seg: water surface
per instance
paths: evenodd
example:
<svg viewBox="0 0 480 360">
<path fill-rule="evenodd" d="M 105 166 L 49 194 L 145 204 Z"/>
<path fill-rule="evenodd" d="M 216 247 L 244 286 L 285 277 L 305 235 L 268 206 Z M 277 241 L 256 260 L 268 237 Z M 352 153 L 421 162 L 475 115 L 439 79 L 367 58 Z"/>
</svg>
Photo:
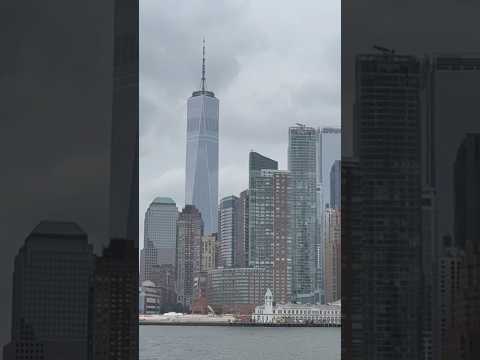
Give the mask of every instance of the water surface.
<svg viewBox="0 0 480 360">
<path fill-rule="evenodd" d="M 196 326 L 159 326 L 149 325 L 140 327 L 140 360 L 280 360 L 340 360 L 340 328 L 270 328 L 248 327 Z"/>
</svg>

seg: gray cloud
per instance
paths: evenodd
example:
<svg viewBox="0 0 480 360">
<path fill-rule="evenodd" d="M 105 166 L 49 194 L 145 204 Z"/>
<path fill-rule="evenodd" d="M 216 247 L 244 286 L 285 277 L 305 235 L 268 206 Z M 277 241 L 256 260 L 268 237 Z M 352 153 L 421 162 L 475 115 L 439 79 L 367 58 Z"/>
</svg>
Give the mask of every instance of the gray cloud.
<svg viewBox="0 0 480 360">
<path fill-rule="evenodd" d="M 253 149 L 278 160 L 282 168 L 286 168 L 288 127 L 299 121 L 314 127 L 340 125 L 340 2 L 329 3 L 307 0 L 297 2 L 232 0 L 219 2 L 198 0 L 174 1 L 143 0 L 140 5 L 140 236 L 143 240 L 143 219 L 146 208 L 155 196 L 171 196 L 181 208 L 184 204 L 184 184 L 186 100 L 200 83 L 202 37 L 205 36 L 207 44 L 207 86 L 220 99 L 220 177 L 219 196 L 237 194 L 247 187 L 248 151 Z"/>
</svg>

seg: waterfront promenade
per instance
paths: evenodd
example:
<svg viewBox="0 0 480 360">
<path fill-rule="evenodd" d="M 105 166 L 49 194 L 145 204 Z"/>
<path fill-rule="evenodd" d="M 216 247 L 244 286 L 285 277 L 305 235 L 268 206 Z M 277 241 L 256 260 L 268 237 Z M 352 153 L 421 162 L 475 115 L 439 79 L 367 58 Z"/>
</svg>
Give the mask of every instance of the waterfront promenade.
<svg viewBox="0 0 480 360">
<path fill-rule="evenodd" d="M 271 323 L 257 323 L 250 321 L 241 320 L 232 315 L 211 315 L 189 314 L 183 314 L 167 313 L 169 314 L 157 315 L 141 315 L 139 318 L 139 325 L 154 325 L 177 326 L 224 326 L 247 327 L 337 327 L 340 325 L 334 324 L 308 322 L 303 323 L 299 322 Z"/>
</svg>

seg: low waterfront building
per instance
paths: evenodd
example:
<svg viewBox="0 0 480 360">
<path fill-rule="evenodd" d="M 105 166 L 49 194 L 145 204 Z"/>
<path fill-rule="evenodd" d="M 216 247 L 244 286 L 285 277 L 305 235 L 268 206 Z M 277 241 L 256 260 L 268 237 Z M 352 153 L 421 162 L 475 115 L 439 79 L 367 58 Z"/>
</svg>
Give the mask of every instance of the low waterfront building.
<svg viewBox="0 0 480 360">
<path fill-rule="evenodd" d="M 208 272 L 207 279 L 207 296 L 209 305 L 218 313 L 252 314 L 256 306 L 263 302 L 263 295 L 271 282 L 272 274 L 268 269 L 258 268 L 219 268 Z"/>
<path fill-rule="evenodd" d="M 274 305 L 273 300 L 273 294 L 268 288 L 264 298 L 264 304 L 256 307 L 251 319 L 257 323 L 308 323 L 323 324 L 327 326 L 341 326 L 341 305 L 340 300 L 336 302 L 328 304 L 282 304 Z"/>
<path fill-rule="evenodd" d="M 149 280 L 144 281 L 139 289 L 139 312 L 142 314 L 160 314 L 161 300 L 160 292 L 154 283 Z"/>
</svg>

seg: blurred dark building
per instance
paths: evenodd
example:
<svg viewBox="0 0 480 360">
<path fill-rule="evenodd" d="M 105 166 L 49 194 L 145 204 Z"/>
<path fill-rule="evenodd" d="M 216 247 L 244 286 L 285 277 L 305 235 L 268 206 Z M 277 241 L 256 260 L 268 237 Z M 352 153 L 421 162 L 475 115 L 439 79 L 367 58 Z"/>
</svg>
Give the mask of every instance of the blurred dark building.
<svg viewBox="0 0 480 360">
<path fill-rule="evenodd" d="M 455 216 L 455 243 L 464 253 L 458 276 L 456 291 L 452 294 L 451 319 L 448 330 L 449 344 L 449 357 L 457 356 L 462 359 L 477 359 L 480 352 L 480 345 L 477 340 L 480 335 L 480 221 L 480 134 L 467 134 L 460 145 L 458 150 L 454 168 Z"/>
<path fill-rule="evenodd" d="M 358 55 L 356 59 L 355 108 L 355 142 L 361 176 L 359 193 L 351 193 L 352 197 L 360 196 L 362 200 L 362 246 L 359 254 L 351 258 L 352 273 L 361 270 L 360 281 L 362 288 L 352 288 L 351 308 L 352 326 L 356 325 L 356 329 L 352 331 L 352 346 L 361 346 L 351 357 L 355 359 L 418 359 L 421 350 L 420 327 L 421 289 L 421 239 L 420 235 L 421 201 L 421 155 L 420 140 L 422 115 L 421 111 L 422 69 L 420 61 L 416 57 L 383 52 L 382 54 Z"/>
<path fill-rule="evenodd" d="M 93 328 L 93 349 L 94 359 L 122 359 L 129 360 L 138 358 L 138 274 L 138 249 L 132 240 L 112 239 L 109 246 L 104 249 L 102 256 L 96 258 L 94 281 L 94 293 L 93 309 L 94 313 Z"/>
<path fill-rule="evenodd" d="M 363 335 L 363 324 L 368 313 L 362 313 L 362 295 L 366 281 L 365 272 L 366 264 L 358 260 L 362 255 L 363 242 L 362 230 L 362 194 L 358 159 L 343 157 L 341 163 L 341 185 L 342 189 L 341 196 L 342 205 L 341 228 L 341 241 L 342 245 L 341 258 L 342 283 L 341 281 L 342 325 L 342 358 L 348 359 L 361 358 L 366 344 L 361 340 Z"/>
<path fill-rule="evenodd" d="M 27 238 L 16 257 L 13 275 L 12 323 L 11 342 L 4 347 L 4 360 L 17 359 L 87 359 L 89 343 L 89 313 L 91 281 L 94 267 L 94 259 L 91 245 L 88 244 L 87 234 L 75 223 L 46 221 L 39 223 Z"/>
</svg>

